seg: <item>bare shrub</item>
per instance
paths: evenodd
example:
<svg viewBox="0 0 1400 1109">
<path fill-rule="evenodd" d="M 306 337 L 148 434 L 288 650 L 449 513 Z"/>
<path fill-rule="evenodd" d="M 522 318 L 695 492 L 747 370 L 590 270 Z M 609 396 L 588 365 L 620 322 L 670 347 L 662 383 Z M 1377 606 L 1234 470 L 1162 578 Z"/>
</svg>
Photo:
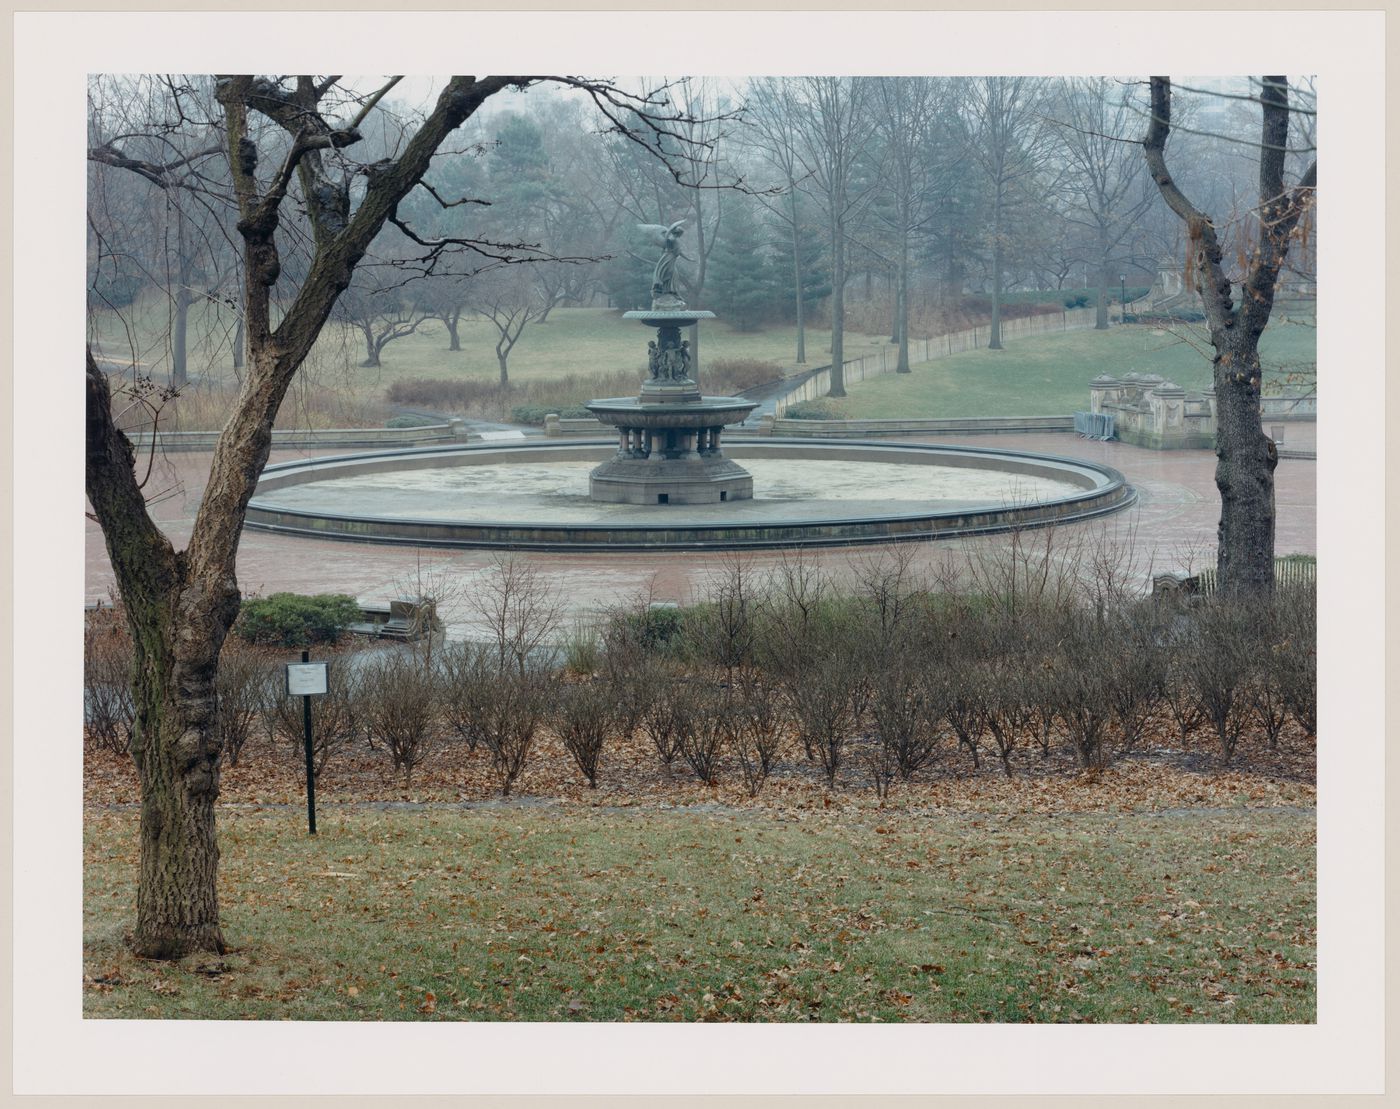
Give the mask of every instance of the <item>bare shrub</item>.
<svg viewBox="0 0 1400 1109">
<path fill-rule="evenodd" d="M 728 719 L 730 747 L 739 762 L 750 797 L 757 796 L 770 774 L 781 745 L 784 728 L 784 719 L 779 698 L 751 678 L 740 682 L 733 692 Z"/>
<path fill-rule="evenodd" d="M 916 624 L 925 611 L 928 584 L 913 569 L 914 547 L 904 544 L 881 550 L 875 557 L 856 560 L 855 572 L 870 657 L 876 664 L 898 653 L 913 635 Z"/>
<path fill-rule="evenodd" d="M 705 368 L 707 389 L 732 394 L 781 379 L 783 375 L 783 367 L 778 363 L 749 358 L 732 358 L 728 359 L 715 359 L 708 362 Z"/>
<path fill-rule="evenodd" d="M 734 682 L 735 672 L 752 665 L 758 629 L 759 596 L 756 592 L 752 559 L 747 554 L 731 552 L 725 555 L 716 571 L 709 576 L 704 586 L 703 603 L 685 614 L 684 633 L 691 656 L 710 665 L 723 669 L 730 684 Z"/>
<path fill-rule="evenodd" d="M 1256 645 L 1256 632 L 1261 616 L 1257 605 L 1218 597 L 1198 607 L 1194 613 L 1190 638 L 1181 647 L 1181 658 L 1186 678 L 1207 721 L 1213 727 L 1223 760 L 1228 765 L 1232 759 L 1244 728 L 1250 717 L 1249 686 L 1253 668 L 1251 655 Z"/>
<path fill-rule="evenodd" d="M 1053 696 L 1056 716 L 1062 723 L 1079 766 L 1090 771 L 1102 770 L 1112 762 L 1113 748 L 1107 740 L 1113 714 L 1106 656 L 1114 649 L 1099 633 L 1097 622 L 1085 613 L 1066 613 L 1058 621 L 1059 657 L 1049 672 L 1054 675 Z"/>
<path fill-rule="evenodd" d="M 484 621 L 490 641 L 497 651 L 498 667 L 514 666 L 519 674 L 525 674 L 561 621 L 563 609 L 559 593 L 537 566 L 513 555 L 496 557 L 491 571 L 467 591 L 468 602 Z"/>
<path fill-rule="evenodd" d="M 672 716 L 676 726 L 676 744 L 680 753 L 702 783 L 712 784 L 716 781 L 715 772 L 730 729 L 730 707 L 726 694 L 709 686 L 697 683 L 677 683 L 671 690 Z"/>
<path fill-rule="evenodd" d="M 129 754 L 136 716 L 132 685 L 133 649 L 125 619 L 112 608 L 101 608 L 86 614 L 84 632 L 84 717 L 88 739 L 99 747 L 117 754 Z"/>
<path fill-rule="evenodd" d="M 864 765 L 870 775 L 873 787 L 882 802 L 887 798 L 898 770 L 896 759 L 893 749 L 882 736 L 872 737 L 864 737 L 857 747 L 857 757 L 859 762 Z"/>
<path fill-rule="evenodd" d="M 440 704 L 444 720 L 452 731 L 466 743 L 469 751 L 474 751 L 484 738 L 483 725 L 494 688 L 493 679 L 499 672 L 499 654 L 492 645 L 462 641 L 446 644 L 438 656 L 437 671 Z"/>
<path fill-rule="evenodd" d="M 1112 649 L 1103 653 L 1103 663 L 1107 670 L 1109 702 L 1117 729 L 1114 758 L 1125 757 L 1138 745 L 1148 724 L 1163 701 L 1168 675 L 1165 649 L 1161 646 L 1165 632 L 1158 619 L 1158 610 L 1148 602 L 1117 604 L 1100 623 L 1101 632 Z"/>
<path fill-rule="evenodd" d="M 556 693 L 552 723 L 555 731 L 587 780 L 591 788 L 596 788 L 600 762 L 607 740 L 618 732 L 622 714 L 607 682 L 594 680 L 560 687 Z"/>
<path fill-rule="evenodd" d="M 428 759 L 440 738 L 438 723 L 438 685 L 432 672 L 409 654 L 396 652 L 366 661 L 360 673 L 358 702 L 367 730 L 386 745 L 394 769 L 401 773 L 405 788 L 410 784 L 413 772 Z"/>
<path fill-rule="evenodd" d="M 987 730 L 986 699 L 983 687 L 982 658 L 983 647 L 977 616 L 967 608 L 958 608 L 955 617 L 948 622 L 947 638 L 937 671 L 932 676 L 944 718 L 956 737 L 959 746 L 967 750 L 973 762 L 974 769 L 980 768 L 980 742 Z"/>
<path fill-rule="evenodd" d="M 785 552 L 771 579 L 771 587 L 765 594 L 757 619 L 755 651 L 759 666 L 788 689 L 797 675 L 823 648 L 820 629 L 830 608 L 830 583 L 824 572 L 803 553 Z"/>
<path fill-rule="evenodd" d="M 875 674 L 871 702 L 871 714 L 882 750 L 877 767 L 882 774 L 888 766 L 905 782 L 937 758 L 940 749 L 942 708 L 937 695 L 938 687 L 927 668 L 915 665 L 916 659 L 902 658 Z"/>
<path fill-rule="evenodd" d="M 221 651 L 216 680 L 217 712 L 215 725 L 224 756 L 230 766 L 236 765 L 260 715 L 269 711 L 274 679 L 264 660 L 234 637 L 229 637 Z"/>
<path fill-rule="evenodd" d="M 1077 567 L 1081 564 L 1082 542 L 1065 537 L 1052 526 L 1031 530 L 1012 528 L 994 545 L 972 547 L 967 556 L 967 572 L 971 594 L 980 598 L 982 603 L 1014 619 L 1024 609 L 1063 611 L 1077 604 L 1081 595 Z"/>
<path fill-rule="evenodd" d="M 1296 720 L 1309 736 L 1316 735 L 1317 713 L 1316 624 L 1316 590 L 1314 584 L 1292 586 L 1279 591 L 1275 599 L 1278 641 L 1269 659 L 1269 670 L 1273 681 Z"/>
<path fill-rule="evenodd" d="M 675 759 L 681 752 L 680 742 L 690 709 L 683 682 L 668 666 L 655 660 L 649 660 L 636 666 L 631 679 L 630 695 L 639 697 L 641 725 L 653 744 L 665 770 L 669 773 Z"/>
<path fill-rule="evenodd" d="M 1163 700 L 1177 726 L 1181 740 L 1186 741 L 1191 733 L 1206 722 L 1206 713 L 1198 696 L 1192 677 L 1189 655 L 1191 648 L 1181 631 L 1172 633 L 1165 664 L 1163 692 Z"/>
<path fill-rule="evenodd" d="M 1151 580 L 1153 560 L 1151 553 L 1143 550 L 1138 543 L 1136 520 L 1125 524 L 1117 522 L 1103 524 L 1080 548 L 1077 558 L 1085 594 L 1092 608 L 1100 614 L 1135 606 L 1141 597 L 1141 582 Z"/>
<path fill-rule="evenodd" d="M 365 734 L 359 697 L 360 679 L 349 657 L 336 660 L 328 665 L 327 694 L 312 697 L 312 770 L 317 781 L 331 760 Z M 304 711 L 302 697 L 286 695 L 284 668 L 279 665 L 265 671 L 266 721 L 270 738 L 280 739 L 292 759 L 299 763 L 304 761 Z"/>
<path fill-rule="evenodd" d="M 525 669 L 506 668 L 491 675 L 491 692 L 482 721 L 482 741 L 488 750 L 504 797 L 508 795 L 524 767 L 550 703 L 549 686 L 551 676 L 533 668 Z"/>
<path fill-rule="evenodd" d="M 849 656 L 835 651 L 812 661 L 794 679 L 789 690 L 789 706 L 799 736 L 810 757 L 815 756 L 825 773 L 828 785 L 834 786 L 836 776 L 844 760 L 847 745 L 859 722 L 858 708 L 866 678 Z"/>
</svg>

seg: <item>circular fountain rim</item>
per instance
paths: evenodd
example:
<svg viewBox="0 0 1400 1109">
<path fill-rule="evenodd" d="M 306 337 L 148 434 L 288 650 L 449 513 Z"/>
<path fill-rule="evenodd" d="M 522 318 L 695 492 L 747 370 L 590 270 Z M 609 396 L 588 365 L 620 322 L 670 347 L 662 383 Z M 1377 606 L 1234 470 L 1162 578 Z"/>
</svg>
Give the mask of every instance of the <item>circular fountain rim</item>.
<svg viewBox="0 0 1400 1109">
<path fill-rule="evenodd" d="M 856 545 L 959 537 L 1080 521 L 1120 510 L 1135 502 L 1137 493 L 1120 472 L 1104 464 L 1069 457 L 1001 448 L 784 437 L 781 441 L 749 436 L 730 440 L 737 456 L 796 456 L 802 452 L 870 454 L 868 461 L 891 461 L 890 455 L 941 455 L 965 461 L 979 456 L 1093 478 L 1094 485 L 1074 494 L 1015 506 L 824 517 L 820 519 L 718 523 L 667 523 L 662 509 L 654 523 L 568 523 L 402 518 L 280 507 L 260 501 L 257 493 L 323 478 L 328 472 L 369 470 L 388 460 L 422 461 L 462 455 L 479 464 L 535 456 L 601 449 L 616 445 L 612 439 L 452 445 L 359 452 L 268 465 L 247 508 L 247 526 L 256 530 L 338 540 L 387 544 L 478 549 L 506 548 L 555 551 L 772 549 Z"/>
</svg>

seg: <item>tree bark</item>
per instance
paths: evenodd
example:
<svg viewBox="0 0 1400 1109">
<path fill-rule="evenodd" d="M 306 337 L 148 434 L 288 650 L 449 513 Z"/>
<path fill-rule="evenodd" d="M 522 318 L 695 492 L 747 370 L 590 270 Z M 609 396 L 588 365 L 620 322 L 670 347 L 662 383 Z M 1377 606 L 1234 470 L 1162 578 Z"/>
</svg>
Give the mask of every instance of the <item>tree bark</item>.
<svg viewBox="0 0 1400 1109">
<path fill-rule="evenodd" d="M 137 920 L 131 943 L 137 954 L 152 958 L 179 958 L 196 951 L 224 952 L 216 884 L 218 856 L 214 809 L 218 794 L 221 745 L 215 724 L 215 672 L 223 638 L 237 612 L 239 596 L 232 578 L 221 582 L 191 576 L 189 563 L 150 521 L 136 477 L 131 442 L 113 425 L 109 385 L 88 351 L 86 371 L 86 493 L 103 526 L 104 539 L 117 580 L 134 648 L 133 694 L 137 709 L 131 750 L 140 778 L 142 800 Z"/>
<path fill-rule="evenodd" d="M 1274 586 L 1274 547 L 1275 515 L 1274 472 L 1278 461 L 1276 447 L 1263 430 L 1260 412 L 1261 367 L 1256 342 L 1250 343 L 1242 333 L 1211 334 L 1217 352 L 1213 361 L 1216 402 L 1216 486 L 1220 493 L 1222 508 L 1218 531 L 1217 570 L 1221 591 L 1233 594 L 1268 594 Z"/>
<path fill-rule="evenodd" d="M 1260 199 L 1257 240 L 1247 262 L 1238 307 L 1232 299 L 1233 287 L 1222 266 L 1223 253 L 1212 220 L 1189 201 L 1171 176 L 1164 157 L 1171 124 L 1171 86 L 1168 77 L 1151 77 L 1151 120 L 1143 145 L 1149 171 L 1167 205 L 1186 223 L 1195 286 L 1200 297 L 1215 352 L 1213 366 L 1216 407 L 1216 483 L 1222 499 L 1217 552 L 1218 587 L 1223 594 L 1238 596 L 1268 594 L 1274 586 L 1274 471 L 1278 458 L 1273 444 L 1263 433 L 1260 410 L 1261 368 L 1257 345 L 1271 313 L 1276 283 L 1295 226 L 1313 202 L 1316 178 L 1315 161 L 1303 174 L 1296 188 L 1284 190 L 1283 171 L 1288 132 L 1287 78 L 1278 76 L 1262 78 L 1263 127 L 1260 148 Z"/>
<path fill-rule="evenodd" d="M 443 318 L 449 332 L 450 339 L 449 352 L 459 352 L 461 348 L 458 327 L 460 319 L 460 313 L 447 313 Z"/>
</svg>

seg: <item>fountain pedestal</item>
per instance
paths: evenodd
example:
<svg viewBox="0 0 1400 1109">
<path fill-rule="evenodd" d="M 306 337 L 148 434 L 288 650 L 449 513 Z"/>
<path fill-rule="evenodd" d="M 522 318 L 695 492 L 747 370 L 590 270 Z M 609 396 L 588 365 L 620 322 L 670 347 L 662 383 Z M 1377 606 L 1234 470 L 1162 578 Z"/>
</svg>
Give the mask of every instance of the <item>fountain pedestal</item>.
<svg viewBox="0 0 1400 1109">
<path fill-rule="evenodd" d="M 721 429 L 744 419 L 758 404 L 738 397 L 704 397 L 690 374 L 689 345 L 680 339 L 680 329 L 715 316 L 711 311 L 655 310 L 626 312 L 623 316 L 657 329 L 658 337 L 650 343 L 650 375 L 636 398 L 615 398 L 592 401 L 586 406 L 601 422 L 619 429 L 618 454 L 592 471 L 590 478 L 590 498 L 596 501 L 637 504 L 704 504 L 752 498 L 752 476 L 722 454 Z"/>
</svg>

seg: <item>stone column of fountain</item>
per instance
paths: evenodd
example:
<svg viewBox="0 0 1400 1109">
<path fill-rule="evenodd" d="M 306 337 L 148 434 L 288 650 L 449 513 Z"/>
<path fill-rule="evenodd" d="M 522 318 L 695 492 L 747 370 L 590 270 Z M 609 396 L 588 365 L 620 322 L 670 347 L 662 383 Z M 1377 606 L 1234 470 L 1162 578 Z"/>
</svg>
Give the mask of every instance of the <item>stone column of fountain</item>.
<svg viewBox="0 0 1400 1109">
<path fill-rule="evenodd" d="M 689 311 L 674 289 L 674 267 L 683 220 L 666 228 L 650 228 L 661 233 L 664 251 L 654 273 L 652 309 L 624 313 L 624 318 L 638 320 L 657 331 L 657 338 L 649 342 L 649 375 L 636 398 L 615 398 L 590 401 L 586 407 L 603 423 L 619 428 L 618 454 L 590 474 L 590 498 L 597 501 L 638 504 L 704 504 L 752 498 L 752 476 L 721 453 L 722 427 L 743 420 L 758 404 L 736 397 L 703 396 L 693 375 L 688 341 L 681 340 L 681 329 L 715 317 L 711 311 Z"/>
</svg>

